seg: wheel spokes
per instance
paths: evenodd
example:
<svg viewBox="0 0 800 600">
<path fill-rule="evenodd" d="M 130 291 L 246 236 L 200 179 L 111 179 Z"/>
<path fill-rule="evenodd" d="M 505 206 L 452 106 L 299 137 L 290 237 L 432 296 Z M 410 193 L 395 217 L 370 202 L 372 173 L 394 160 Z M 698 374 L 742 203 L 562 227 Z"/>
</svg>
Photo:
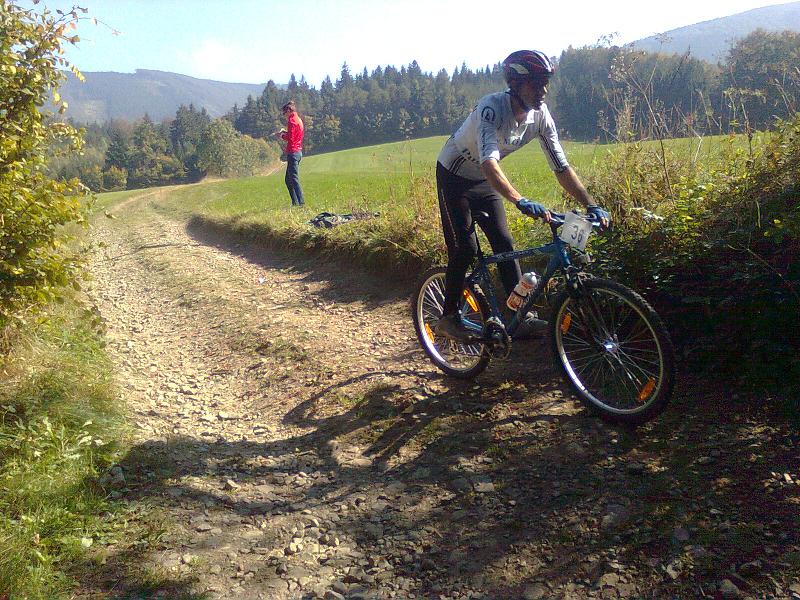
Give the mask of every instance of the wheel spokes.
<svg viewBox="0 0 800 600">
<path fill-rule="evenodd" d="M 617 411 L 633 411 L 641 409 L 654 394 L 662 378 L 663 360 L 660 347 L 654 331 L 640 311 L 625 298 L 607 289 L 587 288 L 580 299 L 569 299 L 561 312 L 559 332 L 564 361 L 572 380 L 598 403 Z"/>
<path fill-rule="evenodd" d="M 445 294 L 444 277 L 440 275 L 431 278 L 423 287 L 418 308 L 420 325 L 423 329 L 427 347 L 439 360 L 451 368 L 462 370 L 469 370 L 483 357 L 483 346 L 479 344 L 465 344 L 434 335 L 435 327 L 443 312 Z M 483 331 L 483 316 L 476 300 L 471 296 L 469 292 L 465 292 L 459 307 L 465 323 L 479 333 Z"/>
</svg>

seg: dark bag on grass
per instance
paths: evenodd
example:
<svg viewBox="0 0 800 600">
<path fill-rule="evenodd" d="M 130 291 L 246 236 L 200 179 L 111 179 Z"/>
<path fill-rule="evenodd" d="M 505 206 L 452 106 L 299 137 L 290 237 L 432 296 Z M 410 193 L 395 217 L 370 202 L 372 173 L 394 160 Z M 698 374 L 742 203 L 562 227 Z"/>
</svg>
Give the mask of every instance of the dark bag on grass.
<svg viewBox="0 0 800 600">
<path fill-rule="evenodd" d="M 325 228 L 332 228 L 338 225 L 354 220 L 362 220 L 380 216 L 379 212 L 372 213 L 360 212 L 349 214 L 337 214 L 326 212 L 322 212 L 310 220 L 308 224 L 318 227 Z"/>
</svg>

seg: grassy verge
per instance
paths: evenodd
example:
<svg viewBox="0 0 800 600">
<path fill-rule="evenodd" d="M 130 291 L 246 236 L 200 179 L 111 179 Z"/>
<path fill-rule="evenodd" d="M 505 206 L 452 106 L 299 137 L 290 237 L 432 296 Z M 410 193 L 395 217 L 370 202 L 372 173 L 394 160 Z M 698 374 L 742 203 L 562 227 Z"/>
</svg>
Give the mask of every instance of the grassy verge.
<svg viewBox="0 0 800 600">
<path fill-rule="evenodd" d="M 201 186 L 171 190 L 155 202 L 157 209 L 182 219 L 190 219 L 193 227 L 210 230 L 217 234 L 228 234 L 242 241 L 276 247 L 289 247 L 332 255 L 343 261 L 390 272 L 396 276 L 411 277 L 427 266 L 444 261 L 446 253 L 440 229 L 434 172 L 437 153 L 445 138 L 430 138 L 308 157 L 301 163 L 301 176 L 307 204 L 303 209 L 290 209 L 282 170 L 270 176 L 222 181 Z M 564 207 L 557 183 L 547 167 L 544 156 L 534 149 L 509 158 L 507 169 L 522 189 L 551 206 Z M 370 214 L 369 219 L 350 222 L 332 229 L 313 228 L 306 222 L 320 212 Z M 596 161 L 599 151 L 595 145 L 569 144 L 568 150 L 574 163 L 589 170 Z M 528 237 L 532 228 L 542 236 L 546 230 L 519 215 L 509 213 L 509 220 L 518 240 Z"/>
<path fill-rule="evenodd" d="M 120 455 L 125 423 L 114 392 L 111 364 L 105 352 L 99 317 L 73 297 L 47 312 L 39 323 L 20 335 L 11 354 L 0 363 L 0 551 L 0 598 L 23 599 L 65 597 L 74 584 L 69 572 L 95 547 L 112 542 L 120 533 L 114 515 L 117 508 L 108 498 L 97 480 Z"/>
<path fill-rule="evenodd" d="M 181 219 L 190 219 L 193 227 L 229 235 L 240 241 L 276 247 L 289 247 L 332 255 L 344 261 L 391 272 L 394 276 L 414 277 L 422 268 L 445 261 L 446 253 L 440 229 L 434 170 L 438 152 L 446 137 L 423 139 L 348 150 L 304 158 L 301 164 L 301 178 L 307 205 L 301 209 L 291 209 L 281 169 L 270 176 L 220 181 L 203 185 L 168 190 L 155 202 L 157 209 Z M 532 146 L 510 156 L 503 163 L 504 170 L 522 193 L 558 210 L 574 206 L 572 201 L 567 202 L 541 151 Z M 607 157 L 618 149 L 613 145 L 566 143 L 565 148 L 571 163 L 585 180 L 592 180 L 592 174 L 607 168 Z M 723 145 L 721 138 L 671 140 L 669 144 L 674 152 L 696 164 L 708 164 L 718 159 Z M 510 210 L 508 216 L 513 235 L 519 244 L 542 242 L 549 233 L 548 229 Z M 306 223 L 319 212 L 370 214 L 371 218 L 328 229 L 314 228 Z"/>
</svg>

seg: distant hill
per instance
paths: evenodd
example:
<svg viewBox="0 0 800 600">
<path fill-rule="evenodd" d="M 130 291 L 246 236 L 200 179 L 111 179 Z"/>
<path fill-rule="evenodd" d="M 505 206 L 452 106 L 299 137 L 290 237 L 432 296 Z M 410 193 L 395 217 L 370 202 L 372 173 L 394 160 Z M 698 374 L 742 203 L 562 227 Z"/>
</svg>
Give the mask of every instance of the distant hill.
<svg viewBox="0 0 800 600">
<path fill-rule="evenodd" d="M 141 118 L 146 112 L 155 122 L 174 115 L 180 104 L 188 105 L 192 103 L 198 110 L 204 107 L 211 116 L 218 117 L 230 110 L 234 104 L 242 105 L 250 94 L 255 97 L 261 95 L 266 84 L 229 83 L 195 78 L 180 74 L 151 70 L 137 69 L 135 73 L 99 72 L 84 72 L 86 81 L 82 83 L 70 72 L 59 93 L 69 106 L 66 116 L 83 123 L 103 122 L 113 117 L 131 121 Z"/>
<path fill-rule="evenodd" d="M 179 74 L 153 70 L 138 69 L 135 73 L 97 72 L 85 72 L 86 81 L 82 84 L 70 73 L 59 94 L 70 104 L 66 115 L 79 122 L 102 122 L 112 118 L 135 120 L 147 113 L 156 121 L 173 116 L 180 104 L 193 104 L 197 108 L 204 108 L 213 117 L 221 116 L 236 104 L 243 105 L 249 95 L 256 97 L 262 93 L 266 84 L 229 83 L 195 78 Z M 714 62 L 723 60 L 732 43 L 759 28 L 771 31 L 792 30 L 800 32 L 800 1 L 761 8 L 672 30 L 633 42 L 631 46 L 652 52 L 683 53 L 689 50 L 694 57 Z"/>
<path fill-rule="evenodd" d="M 717 63 L 723 61 L 733 41 L 744 37 L 753 31 L 760 28 L 769 31 L 791 30 L 800 32 L 800 1 L 791 3 L 769 6 L 676 29 L 630 43 L 633 47 L 652 52 L 676 53 L 680 54 L 690 51 L 693 57 Z"/>
</svg>

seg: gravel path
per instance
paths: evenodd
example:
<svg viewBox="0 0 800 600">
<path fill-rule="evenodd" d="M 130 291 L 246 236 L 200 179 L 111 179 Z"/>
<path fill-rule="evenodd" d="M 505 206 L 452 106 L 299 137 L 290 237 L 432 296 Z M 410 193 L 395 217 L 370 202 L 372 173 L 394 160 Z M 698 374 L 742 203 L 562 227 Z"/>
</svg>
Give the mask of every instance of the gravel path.
<svg viewBox="0 0 800 600">
<path fill-rule="evenodd" d="M 117 492 L 131 504 L 153 506 L 164 516 L 167 534 L 145 555 L 115 556 L 82 593 L 85 597 L 266 598 L 571 598 L 710 597 L 789 597 L 797 591 L 800 554 L 796 516 L 800 503 L 798 440 L 780 426 L 766 426 L 748 416 L 718 415 L 695 406 L 720 407 L 729 399 L 722 390 L 697 391 L 697 381 L 679 387 L 674 409 L 656 424 L 635 432 L 610 427 L 581 411 L 557 376 L 544 343 L 526 342 L 473 383 L 452 382 L 435 370 L 417 347 L 407 307 L 407 290 L 360 272 L 302 257 L 270 253 L 215 239 L 167 217 L 171 201 L 166 191 L 140 195 L 110 210 L 116 218 L 99 221 L 96 234 L 105 244 L 94 260 L 92 294 L 108 325 L 110 348 L 136 431 L 135 447 L 113 473 Z M 141 579 L 142 565 L 159 574 L 159 584 L 147 586 Z"/>
</svg>

